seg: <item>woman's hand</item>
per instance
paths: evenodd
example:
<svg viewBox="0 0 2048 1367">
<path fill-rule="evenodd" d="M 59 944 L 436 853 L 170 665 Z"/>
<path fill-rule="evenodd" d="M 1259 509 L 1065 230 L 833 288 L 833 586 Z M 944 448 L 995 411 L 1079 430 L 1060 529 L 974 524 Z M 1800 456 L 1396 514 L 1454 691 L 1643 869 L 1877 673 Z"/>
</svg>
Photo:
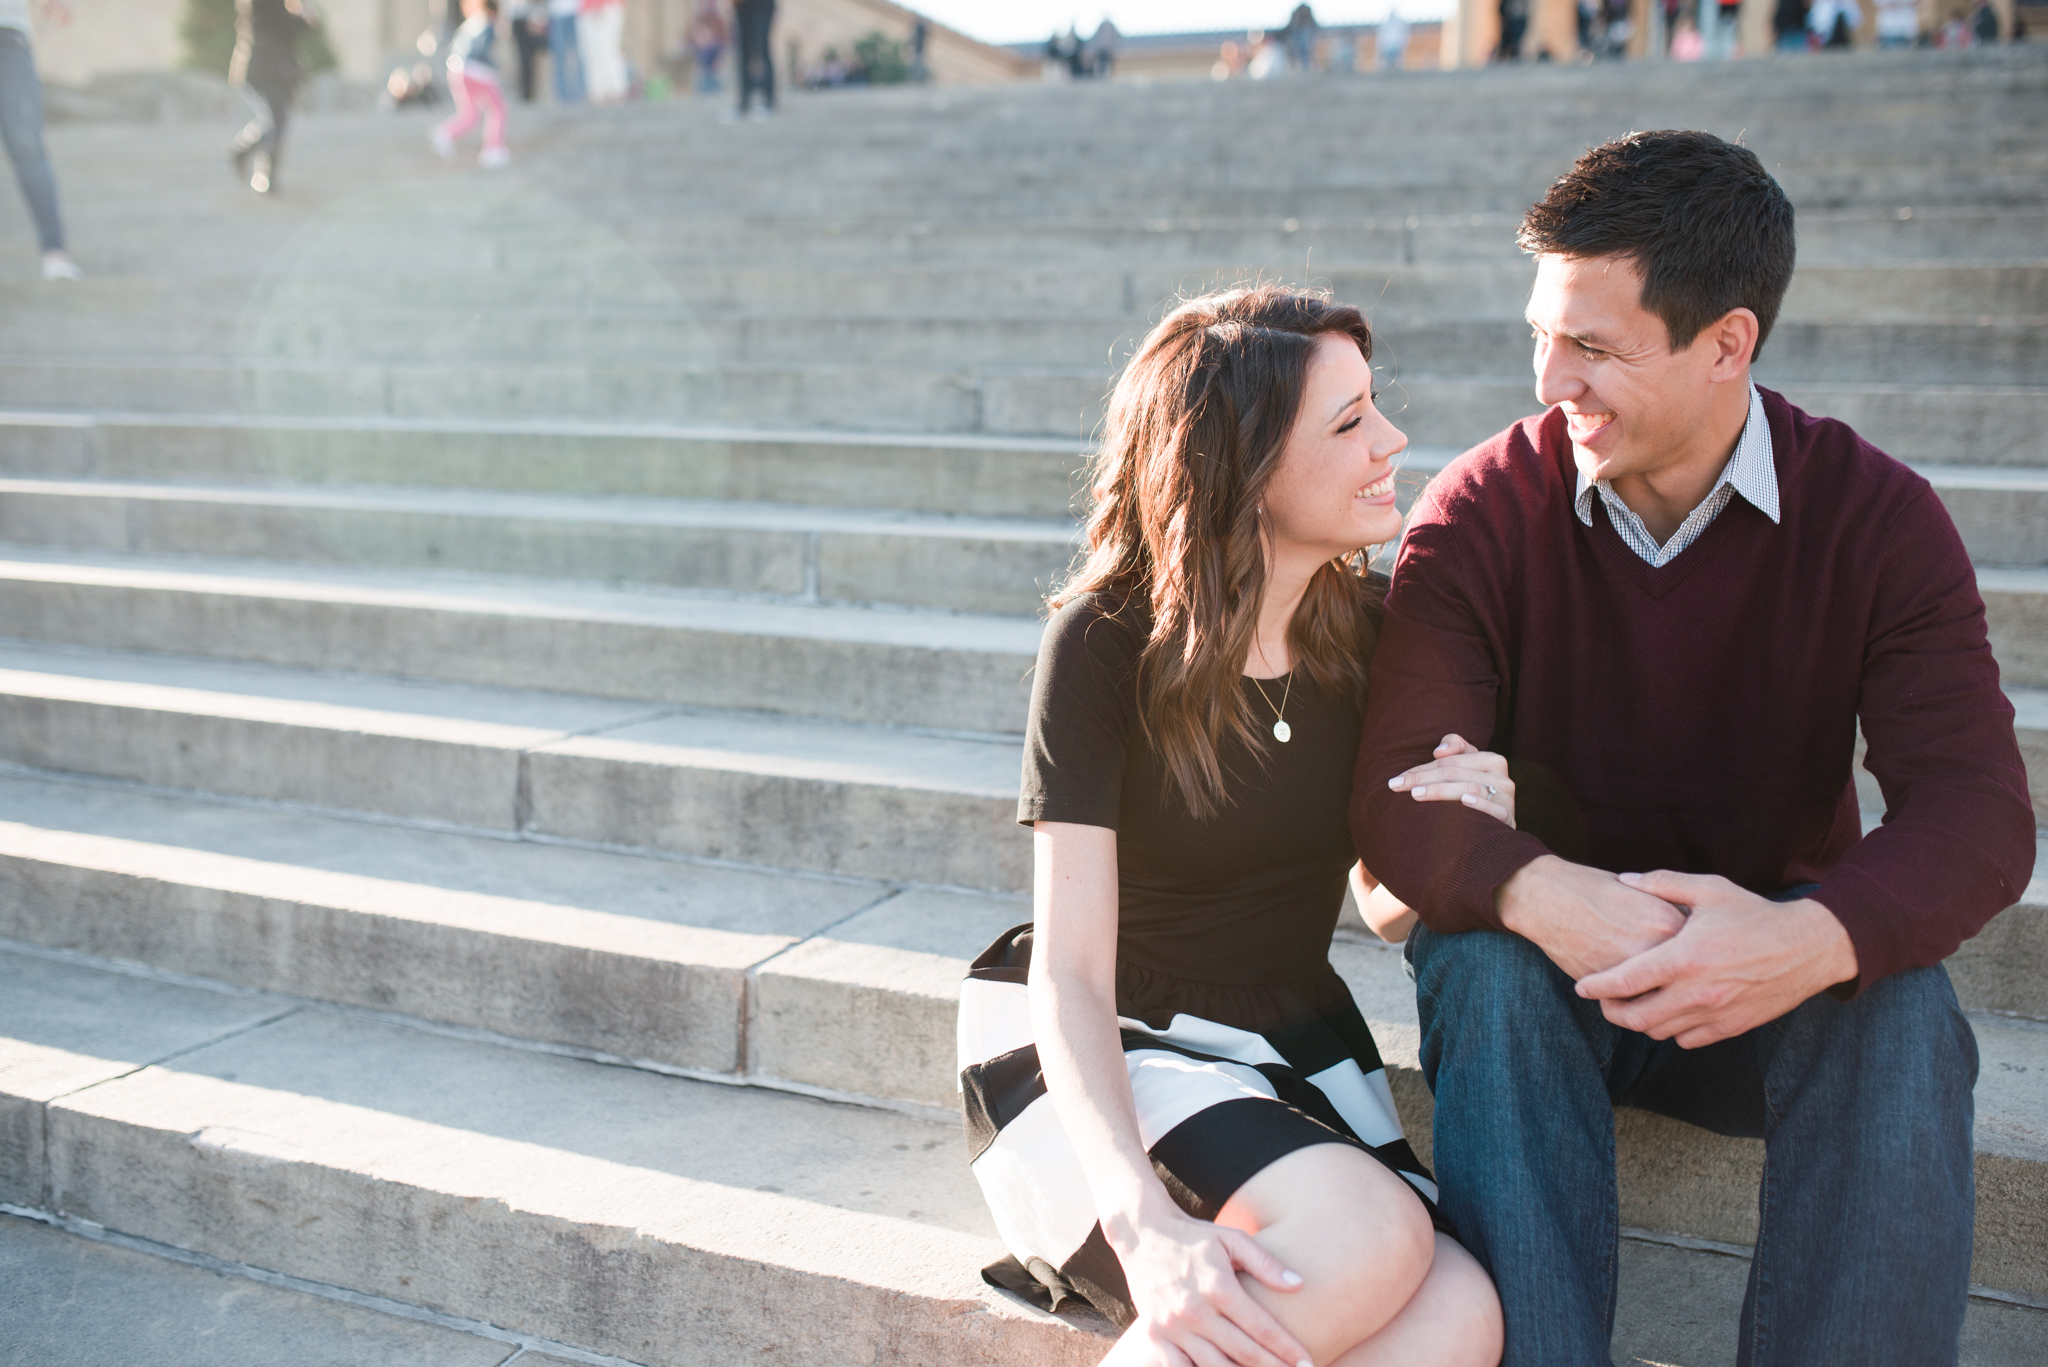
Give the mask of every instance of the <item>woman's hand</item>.
<svg viewBox="0 0 2048 1367">
<path fill-rule="evenodd" d="M 1514 786 L 1504 756 L 1478 749 L 1454 733 L 1446 736 L 1434 752 L 1432 762 L 1414 767 L 1389 780 L 1389 787 L 1395 791 L 1408 791 L 1416 801 L 1458 801 L 1515 828 Z"/>
<path fill-rule="evenodd" d="M 1248 1233 L 1189 1217 L 1176 1208 L 1139 1221 L 1105 1221 L 1105 1231 L 1122 1264 L 1139 1319 L 1130 1332 L 1143 1336 L 1157 1351 L 1158 1358 L 1172 1367 L 1311 1367 L 1309 1354 L 1244 1288 L 1237 1275 L 1239 1270 L 1278 1292 L 1293 1291 L 1302 1281 Z"/>
</svg>

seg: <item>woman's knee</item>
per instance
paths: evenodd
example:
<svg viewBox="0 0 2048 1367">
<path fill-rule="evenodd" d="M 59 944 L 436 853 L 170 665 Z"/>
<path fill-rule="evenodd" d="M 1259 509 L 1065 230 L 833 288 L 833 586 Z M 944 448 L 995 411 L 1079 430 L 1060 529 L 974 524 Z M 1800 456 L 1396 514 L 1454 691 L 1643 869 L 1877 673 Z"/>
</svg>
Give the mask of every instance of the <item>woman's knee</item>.
<svg viewBox="0 0 2048 1367">
<path fill-rule="evenodd" d="M 1355 1342 L 1376 1330 L 1416 1293 L 1429 1273 L 1436 1251 L 1435 1231 L 1423 1203 L 1405 1181 L 1365 1152 L 1347 1145 L 1321 1145 L 1291 1153 L 1252 1179 L 1219 1215 L 1219 1222 L 1244 1227 L 1305 1279 L 1299 1290 L 1288 1293 L 1274 1309 L 1324 1344 Z"/>
</svg>

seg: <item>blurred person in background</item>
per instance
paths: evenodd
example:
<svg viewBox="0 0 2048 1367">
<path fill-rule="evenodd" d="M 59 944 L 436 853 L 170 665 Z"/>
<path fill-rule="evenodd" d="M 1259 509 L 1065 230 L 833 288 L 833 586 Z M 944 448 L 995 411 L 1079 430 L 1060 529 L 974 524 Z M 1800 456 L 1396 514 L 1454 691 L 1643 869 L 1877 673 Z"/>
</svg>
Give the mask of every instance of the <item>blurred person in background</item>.
<svg viewBox="0 0 2048 1367">
<path fill-rule="evenodd" d="M 28 0 L 0 0 L 0 139 L 4 141 L 22 193 L 37 227 L 43 279 L 77 280 L 81 273 L 67 252 L 54 177 L 44 144 L 42 92 L 34 57 Z M 43 15 L 54 24 L 68 24 L 72 15 L 62 0 L 43 0 Z"/>
<path fill-rule="evenodd" d="M 581 103 L 585 96 L 585 79 L 578 32 L 578 0 L 547 0 L 549 57 L 555 96 L 559 104 Z"/>
<path fill-rule="evenodd" d="M 1877 0 L 1876 32 L 1879 46 L 1888 49 L 1914 46 L 1920 36 L 1918 0 Z"/>
<path fill-rule="evenodd" d="M 719 69 L 731 37 L 731 29 L 717 0 L 699 0 L 689 31 L 689 40 L 695 62 L 696 74 L 695 90 L 699 95 L 715 94 L 721 91 Z"/>
<path fill-rule="evenodd" d="M 1519 61 L 1529 20 L 1530 0 L 1500 0 L 1499 8 L 1500 26 L 1500 38 L 1497 53 L 1497 60 L 1509 62 Z"/>
<path fill-rule="evenodd" d="M 776 99 L 771 39 L 775 13 L 775 0 L 734 0 L 735 25 L 738 31 L 739 99 L 735 117 L 769 118 L 773 115 Z M 756 107 L 752 100 L 757 91 L 762 101 Z"/>
<path fill-rule="evenodd" d="M 1738 55 L 1740 31 L 1740 0 L 1700 0 L 1699 21 L 1706 43 L 1705 57 L 1709 60 L 1728 60 Z"/>
<path fill-rule="evenodd" d="M 1703 59 L 1706 53 L 1706 43 L 1692 15 L 1681 13 L 1671 39 L 1670 50 L 1671 59 L 1678 62 L 1697 62 Z"/>
<path fill-rule="evenodd" d="M 1398 14 L 1398 10 L 1391 9 L 1377 29 L 1377 51 L 1378 65 L 1384 70 L 1399 70 L 1404 66 L 1411 25 Z"/>
<path fill-rule="evenodd" d="M 1808 14 L 1809 46 L 1818 49 L 1846 50 L 1853 46 L 1853 37 L 1861 23 L 1862 13 L 1858 0 L 1815 0 Z"/>
<path fill-rule="evenodd" d="M 1297 5 L 1281 35 L 1287 54 L 1290 68 L 1298 72 L 1307 73 L 1313 70 L 1316 41 L 1320 28 L 1309 4 L 1303 3 Z"/>
<path fill-rule="evenodd" d="M 292 102 L 303 75 L 297 54 L 298 40 L 318 22 L 305 11 L 300 0 L 237 0 L 237 38 L 228 77 L 250 107 L 253 116 L 231 145 L 230 158 L 238 178 L 246 178 L 252 190 L 265 196 L 276 193 L 282 137 Z"/>
<path fill-rule="evenodd" d="M 512 29 L 517 51 L 519 91 L 522 102 L 533 103 L 536 95 L 536 66 L 539 58 L 547 49 L 547 38 L 550 21 L 544 0 L 514 0 L 507 13 Z"/>
<path fill-rule="evenodd" d="M 630 79 L 622 49 L 625 9 L 623 0 L 579 0 L 578 39 L 582 57 L 586 96 L 591 102 L 606 104 L 623 101 L 629 93 Z"/>
<path fill-rule="evenodd" d="M 1972 38 L 1977 45 L 1996 45 L 1999 41 L 1999 24 L 1997 14 L 1988 0 L 1979 0 L 1970 17 Z"/>
<path fill-rule="evenodd" d="M 1808 50 L 1807 30 L 1809 11 L 1809 0 L 1777 0 L 1773 18 L 1773 28 L 1778 52 L 1787 54 L 1802 53 Z"/>
<path fill-rule="evenodd" d="M 478 157 L 480 167 L 495 169 L 508 165 L 510 158 L 504 139 L 505 107 L 494 54 L 498 0 L 461 0 L 464 20 L 450 39 L 447 66 L 449 85 L 456 107 L 454 115 L 430 131 L 429 139 L 442 159 L 452 159 L 457 143 L 481 118 L 483 123 L 483 147 Z"/>
</svg>

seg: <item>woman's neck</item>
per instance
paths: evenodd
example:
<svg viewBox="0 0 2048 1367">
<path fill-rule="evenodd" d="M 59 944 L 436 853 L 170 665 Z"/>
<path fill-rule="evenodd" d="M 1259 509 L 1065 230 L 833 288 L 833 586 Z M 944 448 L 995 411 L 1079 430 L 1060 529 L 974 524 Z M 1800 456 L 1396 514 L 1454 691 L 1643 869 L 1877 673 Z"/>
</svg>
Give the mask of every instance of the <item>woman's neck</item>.
<svg viewBox="0 0 2048 1367">
<path fill-rule="evenodd" d="M 1261 600 L 1256 634 L 1244 666 L 1244 673 L 1257 677 L 1274 677 L 1291 672 L 1294 664 L 1288 639 L 1289 629 L 1311 579 L 1322 562 L 1307 563 L 1300 558 L 1281 553 L 1270 556 L 1266 584 Z"/>
</svg>

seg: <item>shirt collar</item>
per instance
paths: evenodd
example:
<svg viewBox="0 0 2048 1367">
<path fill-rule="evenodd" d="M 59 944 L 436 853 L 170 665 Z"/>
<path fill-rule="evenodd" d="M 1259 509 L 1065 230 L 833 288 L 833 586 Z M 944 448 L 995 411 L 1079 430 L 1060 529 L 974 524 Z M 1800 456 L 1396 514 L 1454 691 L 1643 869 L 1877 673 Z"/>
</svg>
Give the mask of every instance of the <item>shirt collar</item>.
<svg viewBox="0 0 2048 1367">
<path fill-rule="evenodd" d="M 1775 468 L 1774 445 L 1758 387 L 1752 381 L 1749 387 L 1749 412 L 1732 456 L 1702 503 L 1711 498 L 1725 484 L 1777 524 L 1782 520 L 1779 491 Z M 1578 475 L 1573 508 L 1582 524 L 1592 526 L 1592 493 L 1597 486 L 1606 498 L 1615 498 L 1608 481 L 1591 481 L 1582 469 Z"/>
</svg>

